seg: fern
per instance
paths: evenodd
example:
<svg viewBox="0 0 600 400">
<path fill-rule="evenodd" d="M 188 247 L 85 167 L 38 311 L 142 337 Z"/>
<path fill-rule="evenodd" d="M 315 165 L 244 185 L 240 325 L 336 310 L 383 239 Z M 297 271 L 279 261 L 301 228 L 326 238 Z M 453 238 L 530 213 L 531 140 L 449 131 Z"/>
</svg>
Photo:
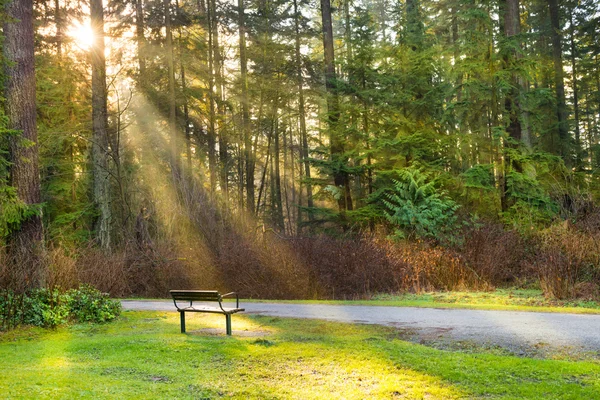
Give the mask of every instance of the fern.
<svg viewBox="0 0 600 400">
<path fill-rule="evenodd" d="M 428 180 L 427 175 L 416 169 L 408 169 L 400 172 L 400 178 L 393 180 L 393 187 L 388 189 L 381 198 L 385 211 L 385 217 L 396 229 L 396 236 L 402 237 L 411 236 L 434 239 L 440 242 L 452 241 L 452 233 L 457 223 L 456 211 L 459 207 L 455 202 L 442 192 L 436 190 L 434 180 Z"/>
</svg>

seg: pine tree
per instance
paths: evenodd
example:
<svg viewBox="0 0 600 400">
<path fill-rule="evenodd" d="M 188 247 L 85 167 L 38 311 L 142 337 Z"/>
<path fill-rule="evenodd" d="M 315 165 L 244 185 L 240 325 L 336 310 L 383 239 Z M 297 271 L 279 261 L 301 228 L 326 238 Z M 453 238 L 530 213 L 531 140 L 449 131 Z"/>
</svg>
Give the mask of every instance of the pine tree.
<svg viewBox="0 0 600 400">
<path fill-rule="evenodd" d="M 41 203 L 41 196 L 38 163 L 38 144 L 36 120 L 34 47 L 33 4 L 31 0 L 11 1 L 6 5 L 6 20 L 3 27 L 4 42 L 2 46 L 5 72 L 4 95 L 4 106 L 8 129 L 12 132 L 9 139 L 10 162 L 9 167 L 10 179 L 9 184 L 14 188 L 17 200 L 23 204 L 17 221 L 11 221 L 17 226 L 11 231 L 8 239 L 9 253 L 12 258 L 9 268 L 7 284 L 16 289 L 36 287 L 42 284 L 44 279 L 43 248 L 43 230 L 40 210 L 35 208 Z"/>
</svg>

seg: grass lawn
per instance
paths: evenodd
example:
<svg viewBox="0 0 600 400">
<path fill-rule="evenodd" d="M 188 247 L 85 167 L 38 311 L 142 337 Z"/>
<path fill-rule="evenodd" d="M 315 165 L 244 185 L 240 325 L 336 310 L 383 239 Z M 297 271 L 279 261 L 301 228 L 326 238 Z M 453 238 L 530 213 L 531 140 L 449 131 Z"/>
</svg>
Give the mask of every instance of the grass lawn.
<svg viewBox="0 0 600 400">
<path fill-rule="evenodd" d="M 401 340 L 402 334 L 392 328 L 314 321 L 240 315 L 233 316 L 234 337 L 224 337 L 224 316 L 188 315 L 188 335 L 179 334 L 178 313 L 125 312 L 118 321 L 105 325 L 75 325 L 51 331 L 27 328 L 0 335 L 0 392 L 2 398 L 65 398 L 156 399 L 173 398 L 206 399 L 220 398 L 343 399 L 407 398 L 412 399 L 495 398 L 512 399 L 589 399 L 600 398 L 600 363 L 592 360 L 580 361 L 528 359 L 488 352 L 465 352 L 438 350 Z"/>
</svg>

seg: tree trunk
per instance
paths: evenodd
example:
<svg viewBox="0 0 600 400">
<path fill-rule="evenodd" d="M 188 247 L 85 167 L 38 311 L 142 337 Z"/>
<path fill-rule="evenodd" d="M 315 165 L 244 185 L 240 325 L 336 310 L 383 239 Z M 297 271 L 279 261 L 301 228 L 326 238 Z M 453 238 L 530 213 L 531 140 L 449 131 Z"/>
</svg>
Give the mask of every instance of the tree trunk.
<svg viewBox="0 0 600 400">
<path fill-rule="evenodd" d="M 180 64 L 181 82 L 181 88 L 183 96 L 183 106 L 185 129 L 186 158 L 187 170 L 190 176 L 192 176 L 192 160 L 191 137 L 192 137 L 191 124 L 189 113 L 186 78 L 184 65 L 182 61 Z"/>
<path fill-rule="evenodd" d="M 343 6 L 344 8 L 344 21 L 345 27 L 344 38 L 346 46 L 346 63 L 348 68 L 352 64 L 353 54 L 352 42 L 351 39 L 352 35 L 350 19 L 350 5 L 351 7 L 350 0 L 344 0 Z"/>
<path fill-rule="evenodd" d="M 514 68 L 514 63 L 517 58 L 517 50 L 519 46 L 509 42 L 513 37 L 520 34 L 520 15 L 519 0 L 504 0 L 500 3 L 503 8 L 504 28 L 504 33 L 508 48 L 505 50 L 504 59 L 504 68 L 509 69 Z M 509 141 L 504 145 L 508 148 L 517 146 L 521 139 L 521 124 L 519 119 L 520 113 L 519 94 L 519 86 L 518 78 L 515 72 L 511 73 L 511 87 L 505 98 L 505 111 L 508 117 L 508 122 L 506 130 L 509 135 Z M 513 161 L 506 151 L 504 157 L 503 173 L 501 179 L 501 205 L 502 211 L 506 211 L 509 207 L 507 196 L 508 188 L 507 176 L 513 167 Z"/>
<path fill-rule="evenodd" d="M 284 147 L 289 153 L 289 162 L 288 166 L 290 174 L 289 182 L 291 186 L 291 207 L 290 206 L 290 196 L 287 195 L 287 188 L 285 197 L 286 203 L 287 218 L 288 220 L 289 234 L 292 235 L 297 234 L 296 226 L 297 226 L 296 216 L 290 208 L 298 206 L 297 192 L 296 187 L 295 161 L 294 146 L 294 134 L 292 116 L 288 114 L 289 134 L 288 143 L 286 147 Z M 288 186 L 288 181 L 284 171 L 284 182 L 286 189 Z M 288 103 L 288 110 L 294 109 Z"/>
<path fill-rule="evenodd" d="M 581 137 L 579 122 L 580 124 L 579 105 L 579 98 L 577 72 L 577 64 L 576 60 L 577 54 L 577 46 L 574 39 L 575 29 L 573 19 L 573 10 L 570 11 L 570 43 L 572 84 L 573 96 L 574 120 L 576 160 L 576 164 L 579 169 L 583 167 Z"/>
<path fill-rule="evenodd" d="M 253 157 L 249 107 L 248 92 L 247 64 L 246 45 L 246 33 L 244 0 L 238 0 L 238 15 L 239 37 L 240 68 L 241 76 L 241 98 L 242 120 L 242 132 L 244 144 L 244 150 L 247 208 L 251 214 L 255 214 L 255 205 L 254 174 L 255 162 Z"/>
<path fill-rule="evenodd" d="M 217 119 L 218 129 L 219 159 L 219 169 L 220 185 L 222 193 L 226 200 L 228 197 L 228 176 L 229 164 L 228 141 L 225 126 L 225 111 L 223 93 L 224 84 L 222 71 L 223 65 L 219 42 L 218 21 L 216 10 L 216 0 L 210 0 L 212 12 L 211 15 L 213 19 L 211 24 L 212 32 L 212 42 L 214 69 L 218 117 Z"/>
<path fill-rule="evenodd" d="M 562 37 L 560 28 L 559 7 L 557 0 L 548 0 L 551 26 L 552 46 L 553 59 L 555 76 L 555 88 L 557 100 L 557 109 L 559 145 L 559 154 L 563 157 L 564 161 L 567 165 L 571 165 L 570 144 L 570 139 L 568 129 L 567 112 L 564 82 L 564 75 L 562 61 L 562 46 L 561 41 Z"/>
<path fill-rule="evenodd" d="M 296 73 L 298 92 L 298 104 L 300 132 L 301 146 L 301 158 L 303 159 L 304 171 L 306 182 L 307 208 L 311 209 L 314 207 L 312 189 L 310 163 L 308 159 L 309 157 L 308 134 L 307 136 L 306 120 L 305 103 L 303 85 L 304 82 L 302 74 L 302 62 L 300 48 L 300 39 L 299 12 L 297 2 L 299 0 L 294 0 L 294 12 L 295 34 L 295 55 Z M 308 212 L 308 218 L 310 222 L 314 219 L 312 212 Z M 301 217 L 298 222 L 301 223 Z M 299 212 L 299 217 L 302 215 Z"/>
<path fill-rule="evenodd" d="M 13 136 L 10 140 L 10 184 L 15 188 L 18 198 L 28 206 L 36 205 L 41 203 L 36 117 L 33 10 L 33 0 L 14 0 L 6 5 L 6 18 L 3 28 L 4 41 L 3 46 L 5 85 L 5 110 L 9 129 L 19 131 L 20 135 Z M 43 283 L 44 268 L 40 259 L 43 248 L 43 231 L 41 215 L 35 215 L 21 222 L 18 230 L 12 232 L 8 240 L 10 254 L 13 259 L 13 268 L 10 272 L 11 287 L 20 288 L 37 287 Z"/>
<path fill-rule="evenodd" d="M 273 139 L 274 145 L 272 161 L 274 167 L 271 175 L 273 192 L 272 201 L 274 225 L 277 230 L 281 232 L 284 231 L 283 204 L 282 203 L 281 178 L 280 167 L 280 139 L 278 113 L 278 108 L 279 98 L 278 100 L 278 93 L 273 105 L 272 116 L 272 121 Z"/>
<path fill-rule="evenodd" d="M 510 137 L 516 141 L 521 141 L 521 125 L 519 119 L 520 114 L 519 93 L 519 87 L 518 78 L 513 71 L 511 79 L 511 87 L 510 91 L 505 98 L 505 107 L 506 111 L 509 116 L 509 123 L 507 129 Z M 504 14 L 504 27 L 505 37 L 508 39 L 520 34 L 520 17 L 519 0 L 504 0 L 505 11 Z M 505 56 L 505 68 L 512 68 L 518 56 L 516 49 L 511 49 Z"/>
<path fill-rule="evenodd" d="M 336 78 L 333 37 L 331 9 L 330 0 L 321 0 L 321 6 L 323 37 L 325 72 L 325 79 L 327 94 L 327 101 L 328 119 L 330 142 L 330 148 L 334 182 L 337 188 L 342 192 L 338 201 L 339 211 L 352 210 L 352 203 L 350 187 L 349 174 L 343 169 L 347 163 L 344 154 L 344 141 L 339 131 L 339 120 L 340 116 L 339 105 L 339 101 L 336 88 Z"/>
<path fill-rule="evenodd" d="M 57 55 L 59 59 L 62 57 L 62 50 L 64 30 L 64 20 L 61 11 L 60 4 L 60 0 L 54 0 L 55 12 L 55 16 L 56 36 L 55 34 L 56 39 L 56 43 Z"/>
<path fill-rule="evenodd" d="M 213 15 L 214 11 L 210 0 L 207 0 L 207 18 L 208 44 L 208 80 L 209 88 L 208 92 L 209 100 L 209 122 L 207 139 L 209 168 L 211 192 L 214 194 L 216 190 L 217 175 L 216 154 L 216 111 L 214 87 L 215 84 L 214 73 L 213 40 Z"/>
<path fill-rule="evenodd" d="M 178 147 L 178 143 L 176 111 L 175 76 L 172 27 L 171 20 L 171 0 L 164 0 L 164 9 L 165 21 L 166 39 L 165 46 L 168 70 L 168 90 L 169 112 L 169 126 L 171 162 L 171 169 L 174 177 L 179 177 L 180 161 L 180 157 Z"/>
<path fill-rule="evenodd" d="M 108 249 L 111 244 L 111 225 L 110 190 L 110 179 L 108 161 L 109 142 L 108 137 L 106 72 L 105 57 L 103 8 L 102 0 L 90 0 L 91 25 L 95 39 L 94 44 L 91 48 L 92 76 L 92 109 L 93 137 L 92 152 L 94 185 L 94 201 L 99 211 L 99 215 L 95 225 L 96 237 L 101 247 Z"/>
<path fill-rule="evenodd" d="M 136 0 L 136 16 L 135 20 L 136 24 L 136 37 L 138 57 L 138 61 L 139 73 L 138 82 L 143 89 L 146 82 L 145 83 L 146 69 L 146 60 L 145 56 L 146 46 L 146 40 L 144 34 L 144 25 L 143 4 L 143 0 Z"/>
<path fill-rule="evenodd" d="M 192 160 L 191 139 L 192 135 L 191 122 L 189 114 L 189 109 L 187 88 L 186 75 L 184 63 L 184 49 L 182 29 L 180 25 L 177 30 L 178 32 L 178 52 L 179 60 L 178 58 L 181 81 L 181 93 L 183 109 L 183 118 L 185 138 L 186 162 L 186 169 L 188 174 L 188 178 L 192 178 Z M 178 0 L 175 0 L 175 6 L 177 19 L 181 21 L 181 14 Z"/>
</svg>

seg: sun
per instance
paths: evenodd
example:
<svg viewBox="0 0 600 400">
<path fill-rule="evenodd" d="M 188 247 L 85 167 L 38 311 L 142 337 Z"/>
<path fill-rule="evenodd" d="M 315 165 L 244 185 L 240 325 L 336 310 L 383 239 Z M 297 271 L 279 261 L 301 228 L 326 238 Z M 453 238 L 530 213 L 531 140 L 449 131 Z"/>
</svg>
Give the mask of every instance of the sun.
<svg viewBox="0 0 600 400">
<path fill-rule="evenodd" d="M 67 33 L 74 41 L 77 46 L 83 50 L 89 50 L 93 45 L 95 40 L 95 36 L 93 31 L 89 23 L 83 23 L 76 21 L 70 28 Z"/>
</svg>

